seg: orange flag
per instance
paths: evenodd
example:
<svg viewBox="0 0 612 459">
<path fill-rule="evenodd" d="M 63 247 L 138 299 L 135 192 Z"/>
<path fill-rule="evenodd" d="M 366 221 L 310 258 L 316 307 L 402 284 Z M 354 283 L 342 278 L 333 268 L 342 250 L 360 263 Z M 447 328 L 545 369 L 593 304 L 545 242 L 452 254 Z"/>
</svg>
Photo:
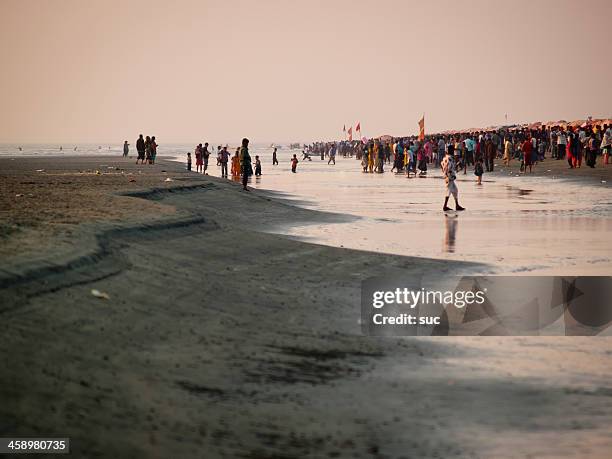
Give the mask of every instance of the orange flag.
<svg viewBox="0 0 612 459">
<path fill-rule="evenodd" d="M 349 141 L 352 141 L 352 128 L 351 126 L 348 130 Z"/>
<path fill-rule="evenodd" d="M 418 123 L 419 127 L 419 140 L 424 140 L 425 136 L 425 129 L 424 125 L 425 123 L 424 118 L 424 114 L 421 119 L 420 119 Z"/>
</svg>

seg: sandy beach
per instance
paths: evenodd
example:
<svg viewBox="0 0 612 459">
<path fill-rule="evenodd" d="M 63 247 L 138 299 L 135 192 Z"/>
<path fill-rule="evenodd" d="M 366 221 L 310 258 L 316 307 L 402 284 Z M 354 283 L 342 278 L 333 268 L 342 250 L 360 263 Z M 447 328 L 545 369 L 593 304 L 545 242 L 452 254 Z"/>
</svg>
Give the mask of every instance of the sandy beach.
<svg viewBox="0 0 612 459">
<path fill-rule="evenodd" d="M 592 353 L 591 338 L 492 338 L 484 340 L 377 338 L 362 336 L 359 323 L 360 280 L 387 274 L 448 276 L 481 271 L 485 266 L 464 262 L 397 256 L 311 244 L 264 232 L 270 227 L 291 223 L 344 222 L 353 217 L 303 209 L 263 191 L 242 192 L 235 182 L 189 173 L 179 164 L 163 161 L 154 167 L 133 165 L 133 161 L 104 157 L 0 158 L 2 231 L 0 277 L 4 369 L 0 377 L 2 429 L 11 435 L 70 436 L 74 457 L 240 457 L 263 458 L 320 457 L 607 457 L 612 445 L 609 428 L 612 417 L 609 362 L 612 346 L 609 338 L 599 338 L 597 355 Z M 106 295 L 106 299 L 92 295 L 92 288 Z"/>
</svg>

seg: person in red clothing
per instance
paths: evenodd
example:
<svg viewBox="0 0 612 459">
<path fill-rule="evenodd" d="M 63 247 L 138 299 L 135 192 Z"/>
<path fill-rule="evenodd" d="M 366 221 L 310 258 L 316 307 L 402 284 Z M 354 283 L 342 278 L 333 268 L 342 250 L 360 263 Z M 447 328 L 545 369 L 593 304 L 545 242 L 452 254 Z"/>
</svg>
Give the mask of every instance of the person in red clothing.
<svg viewBox="0 0 612 459">
<path fill-rule="evenodd" d="M 529 137 L 523 142 L 522 147 L 524 158 L 524 171 L 527 172 L 527 168 L 529 165 L 529 171 L 531 174 L 532 170 L 533 161 L 532 156 L 532 142 L 530 137 Z"/>
</svg>

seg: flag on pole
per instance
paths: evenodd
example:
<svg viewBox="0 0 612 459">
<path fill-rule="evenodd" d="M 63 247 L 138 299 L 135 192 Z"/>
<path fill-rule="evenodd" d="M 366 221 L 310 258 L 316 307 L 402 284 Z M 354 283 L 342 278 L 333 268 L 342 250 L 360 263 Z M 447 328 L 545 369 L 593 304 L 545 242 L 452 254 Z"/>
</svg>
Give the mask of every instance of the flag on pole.
<svg viewBox="0 0 612 459">
<path fill-rule="evenodd" d="M 356 132 L 360 132 L 361 134 L 360 122 L 358 122 L 356 126 Z"/>
<path fill-rule="evenodd" d="M 352 127 L 349 127 L 348 132 L 349 139 L 347 140 L 351 141 L 353 140 L 352 137 Z"/>
<path fill-rule="evenodd" d="M 420 119 L 418 123 L 419 127 L 419 140 L 424 140 L 425 136 L 425 128 L 424 113 L 421 119 Z"/>
<path fill-rule="evenodd" d="M 346 132 L 346 125 L 344 125 L 343 128 L 343 132 Z"/>
</svg>

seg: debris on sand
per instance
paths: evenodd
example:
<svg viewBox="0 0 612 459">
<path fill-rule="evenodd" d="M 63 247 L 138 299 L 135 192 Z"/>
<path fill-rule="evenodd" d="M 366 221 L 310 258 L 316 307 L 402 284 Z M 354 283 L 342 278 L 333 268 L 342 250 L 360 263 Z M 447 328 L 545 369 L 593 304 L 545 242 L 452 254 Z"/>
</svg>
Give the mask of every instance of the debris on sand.
<svg viewBox="0 0 612 459">
<path fill-rule="evenodd" d="M 110 297 L 107 293 L 103 292 L 100 291 L 96 289 L 92 289 L 91 292 L 92 295 L 97 298 L 109 300 L 110 298 Z"/>
</svg>

